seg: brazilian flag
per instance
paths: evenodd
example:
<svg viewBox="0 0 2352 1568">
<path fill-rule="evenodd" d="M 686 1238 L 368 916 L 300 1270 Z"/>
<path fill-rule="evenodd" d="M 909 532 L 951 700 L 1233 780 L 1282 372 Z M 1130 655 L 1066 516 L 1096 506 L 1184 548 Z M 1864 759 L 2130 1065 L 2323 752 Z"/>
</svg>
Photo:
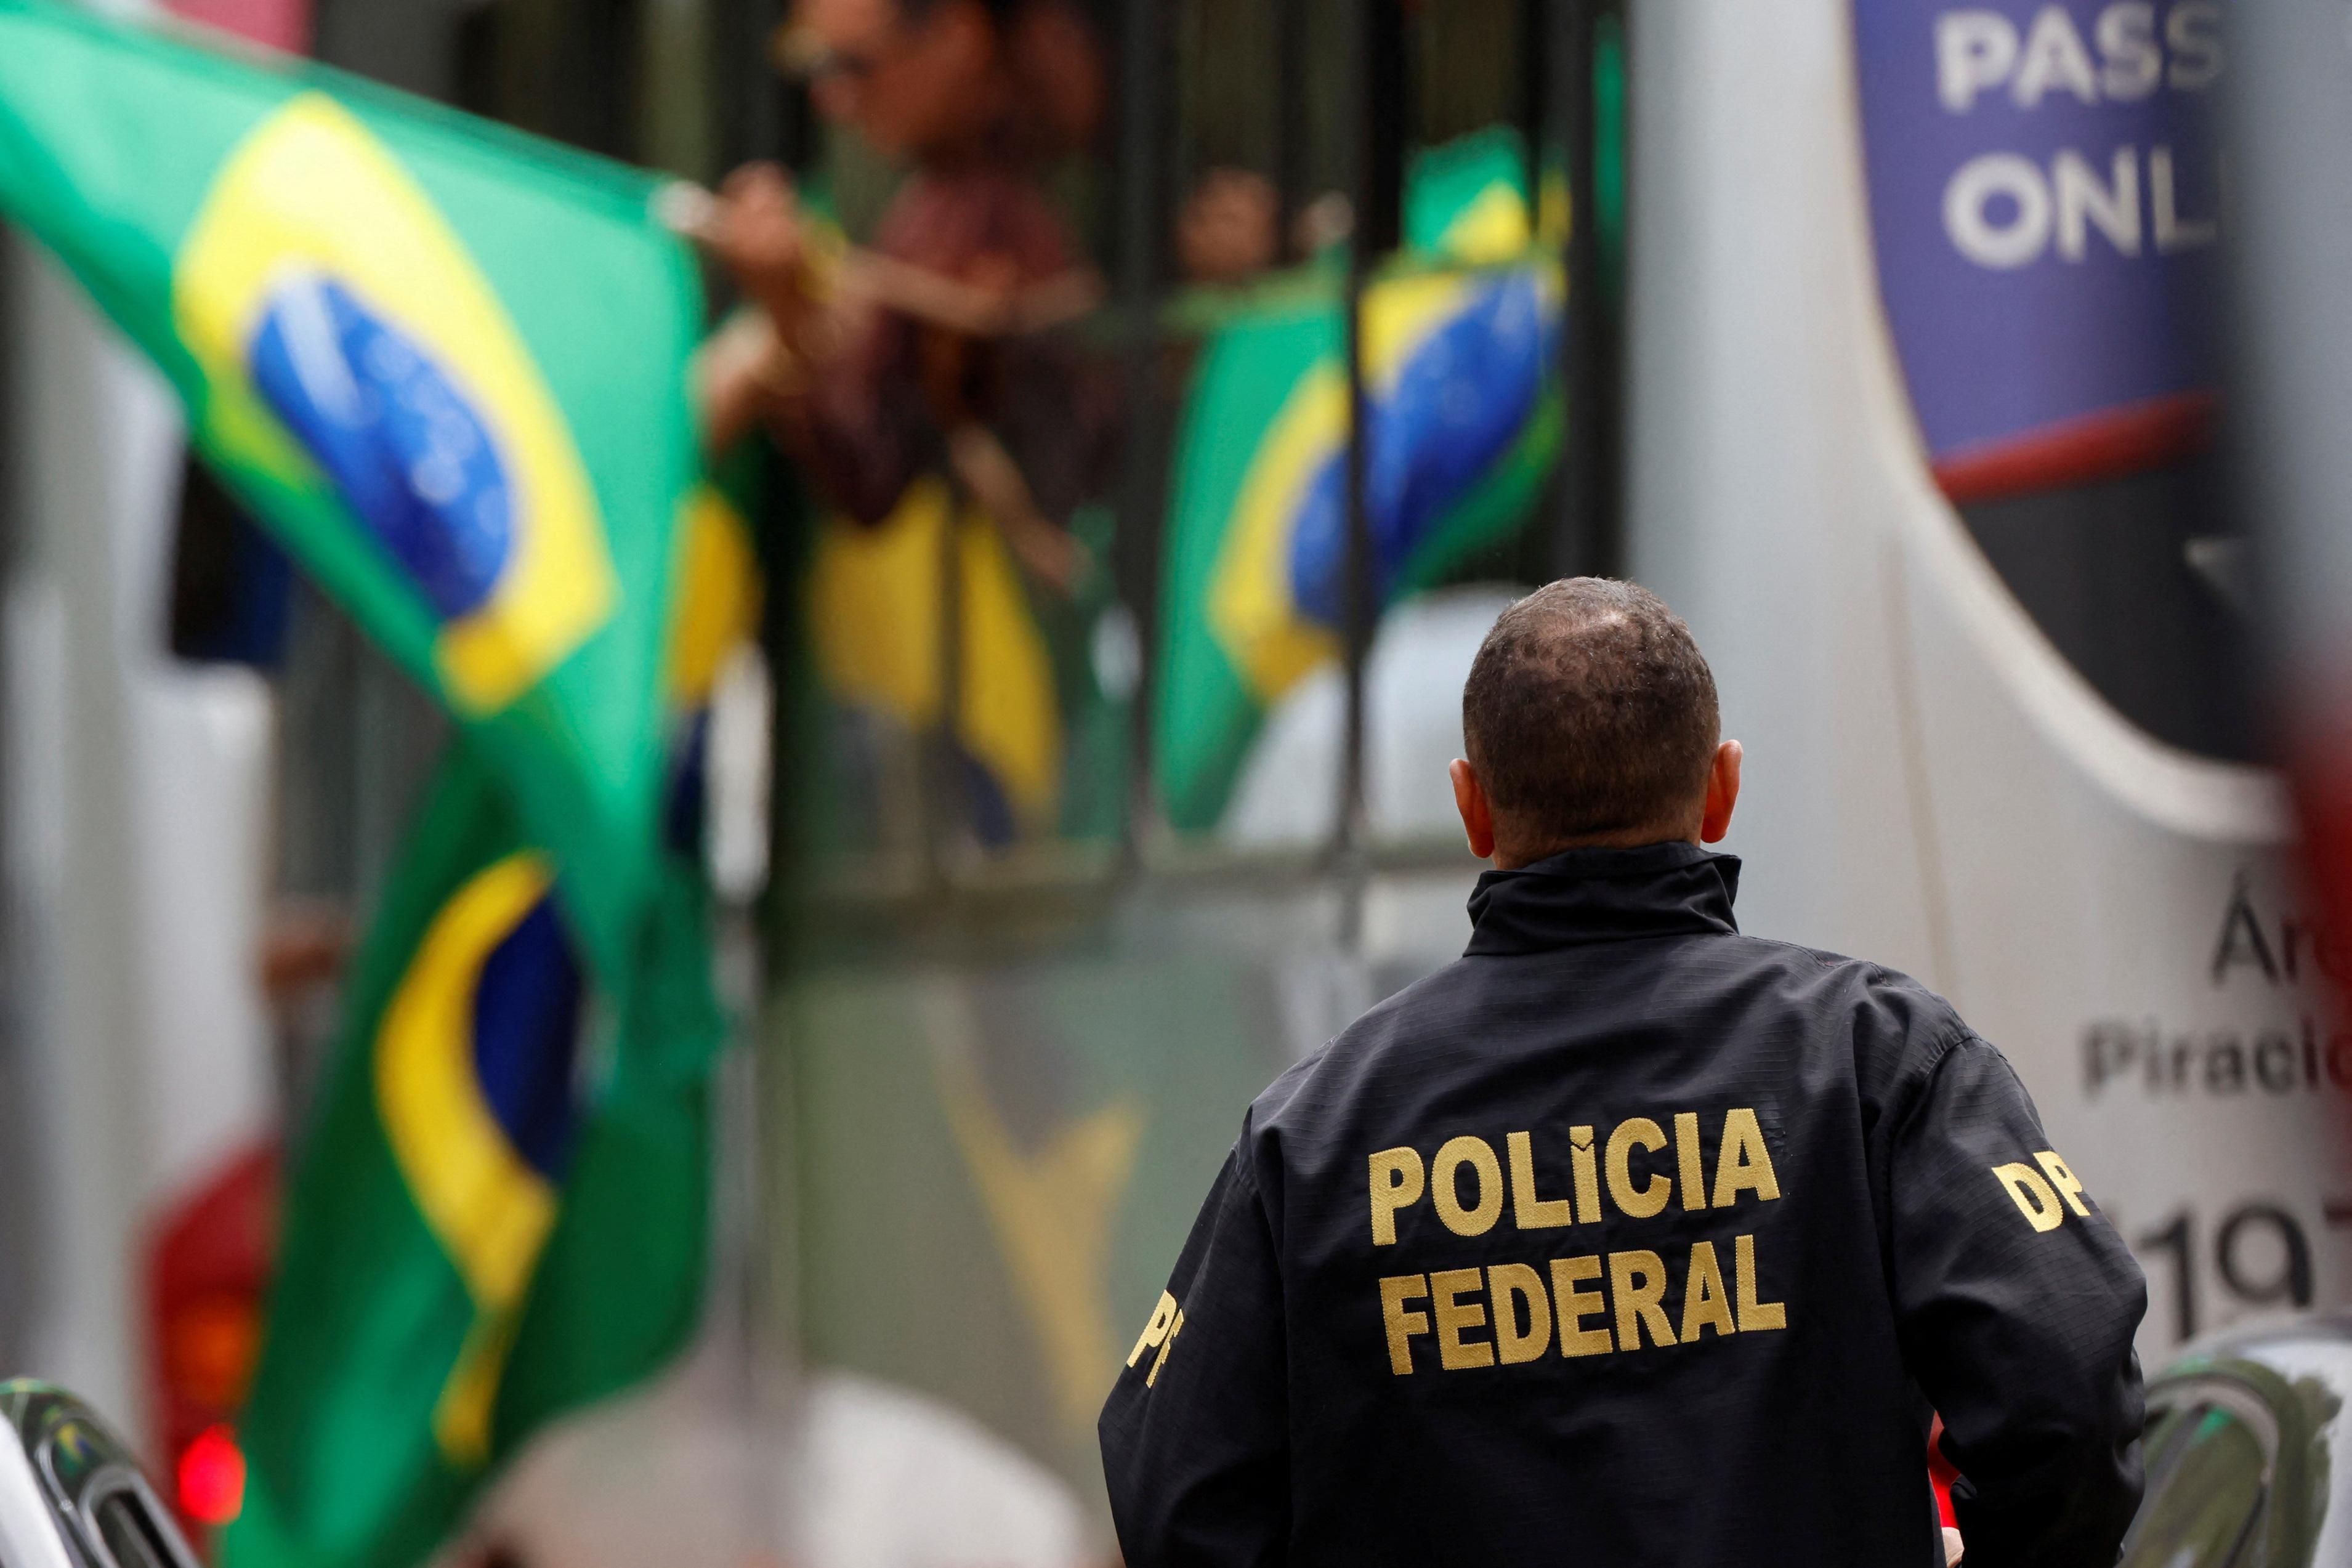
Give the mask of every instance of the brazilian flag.
<svg viewBox="0 0 2352 1568">
<path fill-rule="evenodd" d="M 703 1281 L 710 1149 L 708 1067 L 724 1031 L 710 987 L 708 899 L 698 869 L 697 813 L 709 697 L 725 658 L 757 624 L 759 574 L 740 517 L 707 490 L 691 512 L 666 704 L 671 747 L 667 839 L 631 966 L 612 984 L 589 971 L 556 890 L 556 860 L 533 837 L 501 782 L 466 743 L 452 752 L 418 816 L 344 991 L 344 1028 L 291 1187 L 263 1359 L 240 1430 L 248 1465 L 245 1506 L 226 1536 L 228 1568 L 409 1568 L 456 1525 L 488 1475 L 546 1420 L 642 1379 L 675 1353 L 696 1327 Z"/>
<path fill-rule="evenodd" d="M 246 1507 L 226 1543 L 236 1568 L 404 1568 L 425 1558 L 491 1472 L 539 1423 L 653 1371 L 693 1326 L 704 1269 L 708 1066 L 722 1030 L 710 989 L 706 900 L 688 846 L 664 840 L 669 781 L 691 795 L 697 706 L 748 608 L 751 566 L 739 530 L 704 490 L 687 389 L 701 304 L 691 257 L 651 216 L 651 181 L 290 60 L 225 57 L 41 0 L 0 0 L 0 215 L 43 242 L 179 391 L 198 453 L 364 628 L 460 721 L 461 737 L 413 834 L 349 982 L 341 1048 L 291 1181 L 278 1287 L 243 1437 L 249 1463 Z"/>
<path fill-rule="evenodd" d="M 693 258 L 652 216 L 650 179 L 284 58 L 222 55 L 44 0 L 0 0 L 0 217 L 23 226 L 57 256 L 180 394 L 198 453 L 362 627 L 466 725 L 474 752 L 504 782 L 533 838 L 552 854 L 575 931 L 601 968 L 624 963 L 657 872 L 661 678 L 679 518 L 699 473 L 687 378 L 702 309 Z"/>
<path fill-rule="evenodd" d="M 709 993 L 702 889 L 686 864 L 668 866 L 657 898 L 665 910 L 635 984 L 599 1002 L 552 892 L 554 863 L 527 835 L 496 776 L 463 744 L 445 763 L 347 984 L 345 1028 L 290 1190 L 265 1352 L 240 1432 L 248 1465 L 244 1506 L 225 1541 L 230 1568 L 404 1568 L 423 1561 L 457 1522 L 485 1479 L 544 1420 L 643 1378 L 677 1352 L 698 1321 L 709 1152 L 707 1065 L 721 1029 Z"/>
<path fill-rule="evenodd" d="M 1172 824 L 1188 832 L 1215 826 L 1265 710 L 1313 670 L 1339 656 L 1346 616 L 1348 417 L 1343 308 L 1333 293 L 1276 293 L 1224 321 L 1205 343 L 1180 428 L 1171 506 L 1163 620 L 1167 640 L 1154 719 L 1157 785 Z M 1565 226 L 1564 197 L 1529 203 L 1520 141 L 1509 132 L 1485 132 L 1423 154 L 1411 170 L 1406 195 L 1407 263 L 1370 285 L 1363 301 L 1367 476 L 1377 602 L 1385 604 L 1438 582 L 1515 535 L 1538 497 L 1559 444 L 1562 411 L 1555 374 L 1565 300 L 1556 240 Z M 1548 246 L 1530 248 L 1540 226 Z"/>
</svg>

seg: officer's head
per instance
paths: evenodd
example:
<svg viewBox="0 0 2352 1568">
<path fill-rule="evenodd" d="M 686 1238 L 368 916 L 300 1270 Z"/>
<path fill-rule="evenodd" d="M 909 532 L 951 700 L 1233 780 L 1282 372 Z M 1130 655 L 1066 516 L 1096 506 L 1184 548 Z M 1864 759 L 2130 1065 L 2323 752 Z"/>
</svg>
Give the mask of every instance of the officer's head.
<svg viewBox="0 0 2352 1568">
<path fill-rule="evenodd" d="M 1463 695 L 1466 758 L 1451 764 L 1455 795 L 1473 852 L 1509 869 L 1570 848 L 1685 840 L 1713 844 L 1727 830 L 1738 790 L 1741 747 L 1721 740 L 1714 678 L 1684 622 L 1653 594 L 1634 584 L 1588 577 L 1556 581 L 1508 607 L 1496 621 L 1476 656 Z"/>
</svg>

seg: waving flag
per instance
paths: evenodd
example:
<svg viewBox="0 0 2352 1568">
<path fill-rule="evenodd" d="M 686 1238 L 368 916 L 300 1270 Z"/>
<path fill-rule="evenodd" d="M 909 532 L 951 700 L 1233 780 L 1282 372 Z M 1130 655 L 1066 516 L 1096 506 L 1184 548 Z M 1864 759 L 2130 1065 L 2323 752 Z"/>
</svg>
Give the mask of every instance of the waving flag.
<svg viewBox="0 0 2352 1568">
<path fill-rule="evenodd" d="M 558 904 L 551 860 L 530 844 L 496 777 L 461 745 L 451 756 L 412 834 L 346 990 L 346 1028 L 289 1197 L 283 1255 L 261 1366 L 239 1434 L 249 1465 L 243 1508 L 226 1541 L 233 1568 L 404 1568 L 422 1561 L 454 1525 L 490 1469 L 542 1420 L 634 1382 L 662 1363 L 692 1331 L 700 1295 L 709 1152 L 705 1067 L 718 1039 L 697 879 L 674 861 L 639 968 L 602 1021 Z"/>
<path fill-rule="evenodd" d="M 1001 844 L 1049 825 L 1058 805 L 1065 740 L 1051 652 L 1014 562 L 993 524 L 973 509 L 959 507 L 945 483 L 928 476 L 913 484 L 887 519 L 870 529 L 834 517 L 819 525 L 805 579 L 814 670 L 833 700 L 887 714 L 917 734 L 937 726 L 952 688 L 957 710 L 950 735 L 982 838 Z M 961 645 L 955 681 L 947 681 L 940 643 L 951 626 Z M 942 615 L 941 600 L 952 592 L 957 600 L 953 616 Z"/>
<path fill-rule="evenodd" d="M 652 1372 L 692 1328 L 702 1280 L 709 1061 L 719 1038 L 699 873 L 663 840 L 673 748 L 698 744 L 690 714 L 750 601 L 748 552 L 704 496 L 686 386 L 701 304 L 689 257 L 650 216 L 648 180 L 295 62 L 227 58 L 40 0 L 0 0 L 0 213 L 45 243 L 178 389 L 199 455 L 320 581 L 464 726 L 349 978 L 345 1035 L 289 1191 L 280 1276 L 243 1439 L 249 1463 L 245 1504 L 226 1544 L 236 1568 L 407 1568 L 441 1540 L 489 1473 L 541 1422 Z M 698 604 L 679 608 L 681 563 Z"/>
<path fill-rule="evenodd" d="M 700 720 L 723 661 L 758 620 L 759 577 L 741 519 L 708 489 L 692 506 L 666 697 L 673 745 L 668 847 L 630 971 L 601 986 L 583 965 L 556 889 L 555 861 L 534 845 L 499 781 L 462 744 L 448 759 L 408 841 L 346 991 L 346 1027 L 289 1199 L 284 1256 L 259 1375 L 240 1432 L 250 1462 L 245 1506 L 227 1539 L 231 1568 L 407 1568 L 447 1532 L 489 1471 L 542 1421 L 644 1377 L 674 1352 L 694 1327 L 704 1269 L 709 1061 L 722 1031 L 710 990 L 706 902 L 698 866 Z"/>
<path fill-rule="evenodd" d="M 1207 343 L 1183 421 L 1171 514 L 1166 658 L 1155 719 L 1158 784 L 1172 822 L 1185 831 L 1214 826 L 1265 709 L 1316 668 L 1338 657 L 1345 623 L 1347 400 L 1343 312 L 1335 301 L 1279 309 L 1227 323 Z M 1407 194 L 1408 242 L 1428 260 L 1454 261 L 1465 270 L 1402 273 L 1373 283 L 1364 300 L 1367 478 L 1376 599 L 1383 605 L 1430 584 L 1514 533 L 1538 493 L 1560 437 L 1554 378 L 1564 299 L 1558 265 L 1528 252 L 1532 234 L 1517 140 L 1485 135 L 1419 162 Z"/>
<path fill-rule="evenodd" d="M 649 215 L 650 180 L 282 58 L 231 58 L 44 0 L 0 0 L 0 212 L 50 248 L 180 392 L 200 455 L 362 626 L 461 721 L 554 863 L 578 936 L 602 966 L 623 962 L 656 872 L 662 667 L 678 517 L 698 474 L 686 367 L 699 331 L 700 295 L 690 257 Z"/>
</svg>

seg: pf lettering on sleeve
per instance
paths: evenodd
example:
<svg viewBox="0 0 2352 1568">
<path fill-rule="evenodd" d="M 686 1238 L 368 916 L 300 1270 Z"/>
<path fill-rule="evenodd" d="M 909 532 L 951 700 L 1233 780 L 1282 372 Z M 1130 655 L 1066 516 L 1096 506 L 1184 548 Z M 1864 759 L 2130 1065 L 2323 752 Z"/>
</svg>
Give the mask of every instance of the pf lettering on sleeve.
<svg viewBox="0 0 2352 1568">
<path fill-rule="evenodd" d="M 1156 1348 L 1158 1352 L 1145 1379 L 1147 1388 L 1153 1386 L 1184 1324 L 1184 1316 L 1176 1298 L 1163 1290 L 1143 1331 L 1126 1361 L 1126 1367 L 1135 1368 L 1148 1350 Z"/>
</svg>

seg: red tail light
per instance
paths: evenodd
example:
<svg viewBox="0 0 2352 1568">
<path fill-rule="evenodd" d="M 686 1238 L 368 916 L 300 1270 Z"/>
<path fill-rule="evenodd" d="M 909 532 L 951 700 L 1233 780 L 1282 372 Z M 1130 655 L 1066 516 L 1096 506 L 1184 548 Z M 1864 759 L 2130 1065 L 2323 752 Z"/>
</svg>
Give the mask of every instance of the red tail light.
<svg viewBox="0 0 2352 1568">
<path fill-rule="evenodd" d="M 176 1468 L 177 1501 L 182 1513 L 202 1524 L 217 1527 L 234 1521 L 241 1508 L 246 1477 L 246 1461 L 230 1428 L 224 1423 L 205 1428 L 180 1453 Z"/>
</svg>

